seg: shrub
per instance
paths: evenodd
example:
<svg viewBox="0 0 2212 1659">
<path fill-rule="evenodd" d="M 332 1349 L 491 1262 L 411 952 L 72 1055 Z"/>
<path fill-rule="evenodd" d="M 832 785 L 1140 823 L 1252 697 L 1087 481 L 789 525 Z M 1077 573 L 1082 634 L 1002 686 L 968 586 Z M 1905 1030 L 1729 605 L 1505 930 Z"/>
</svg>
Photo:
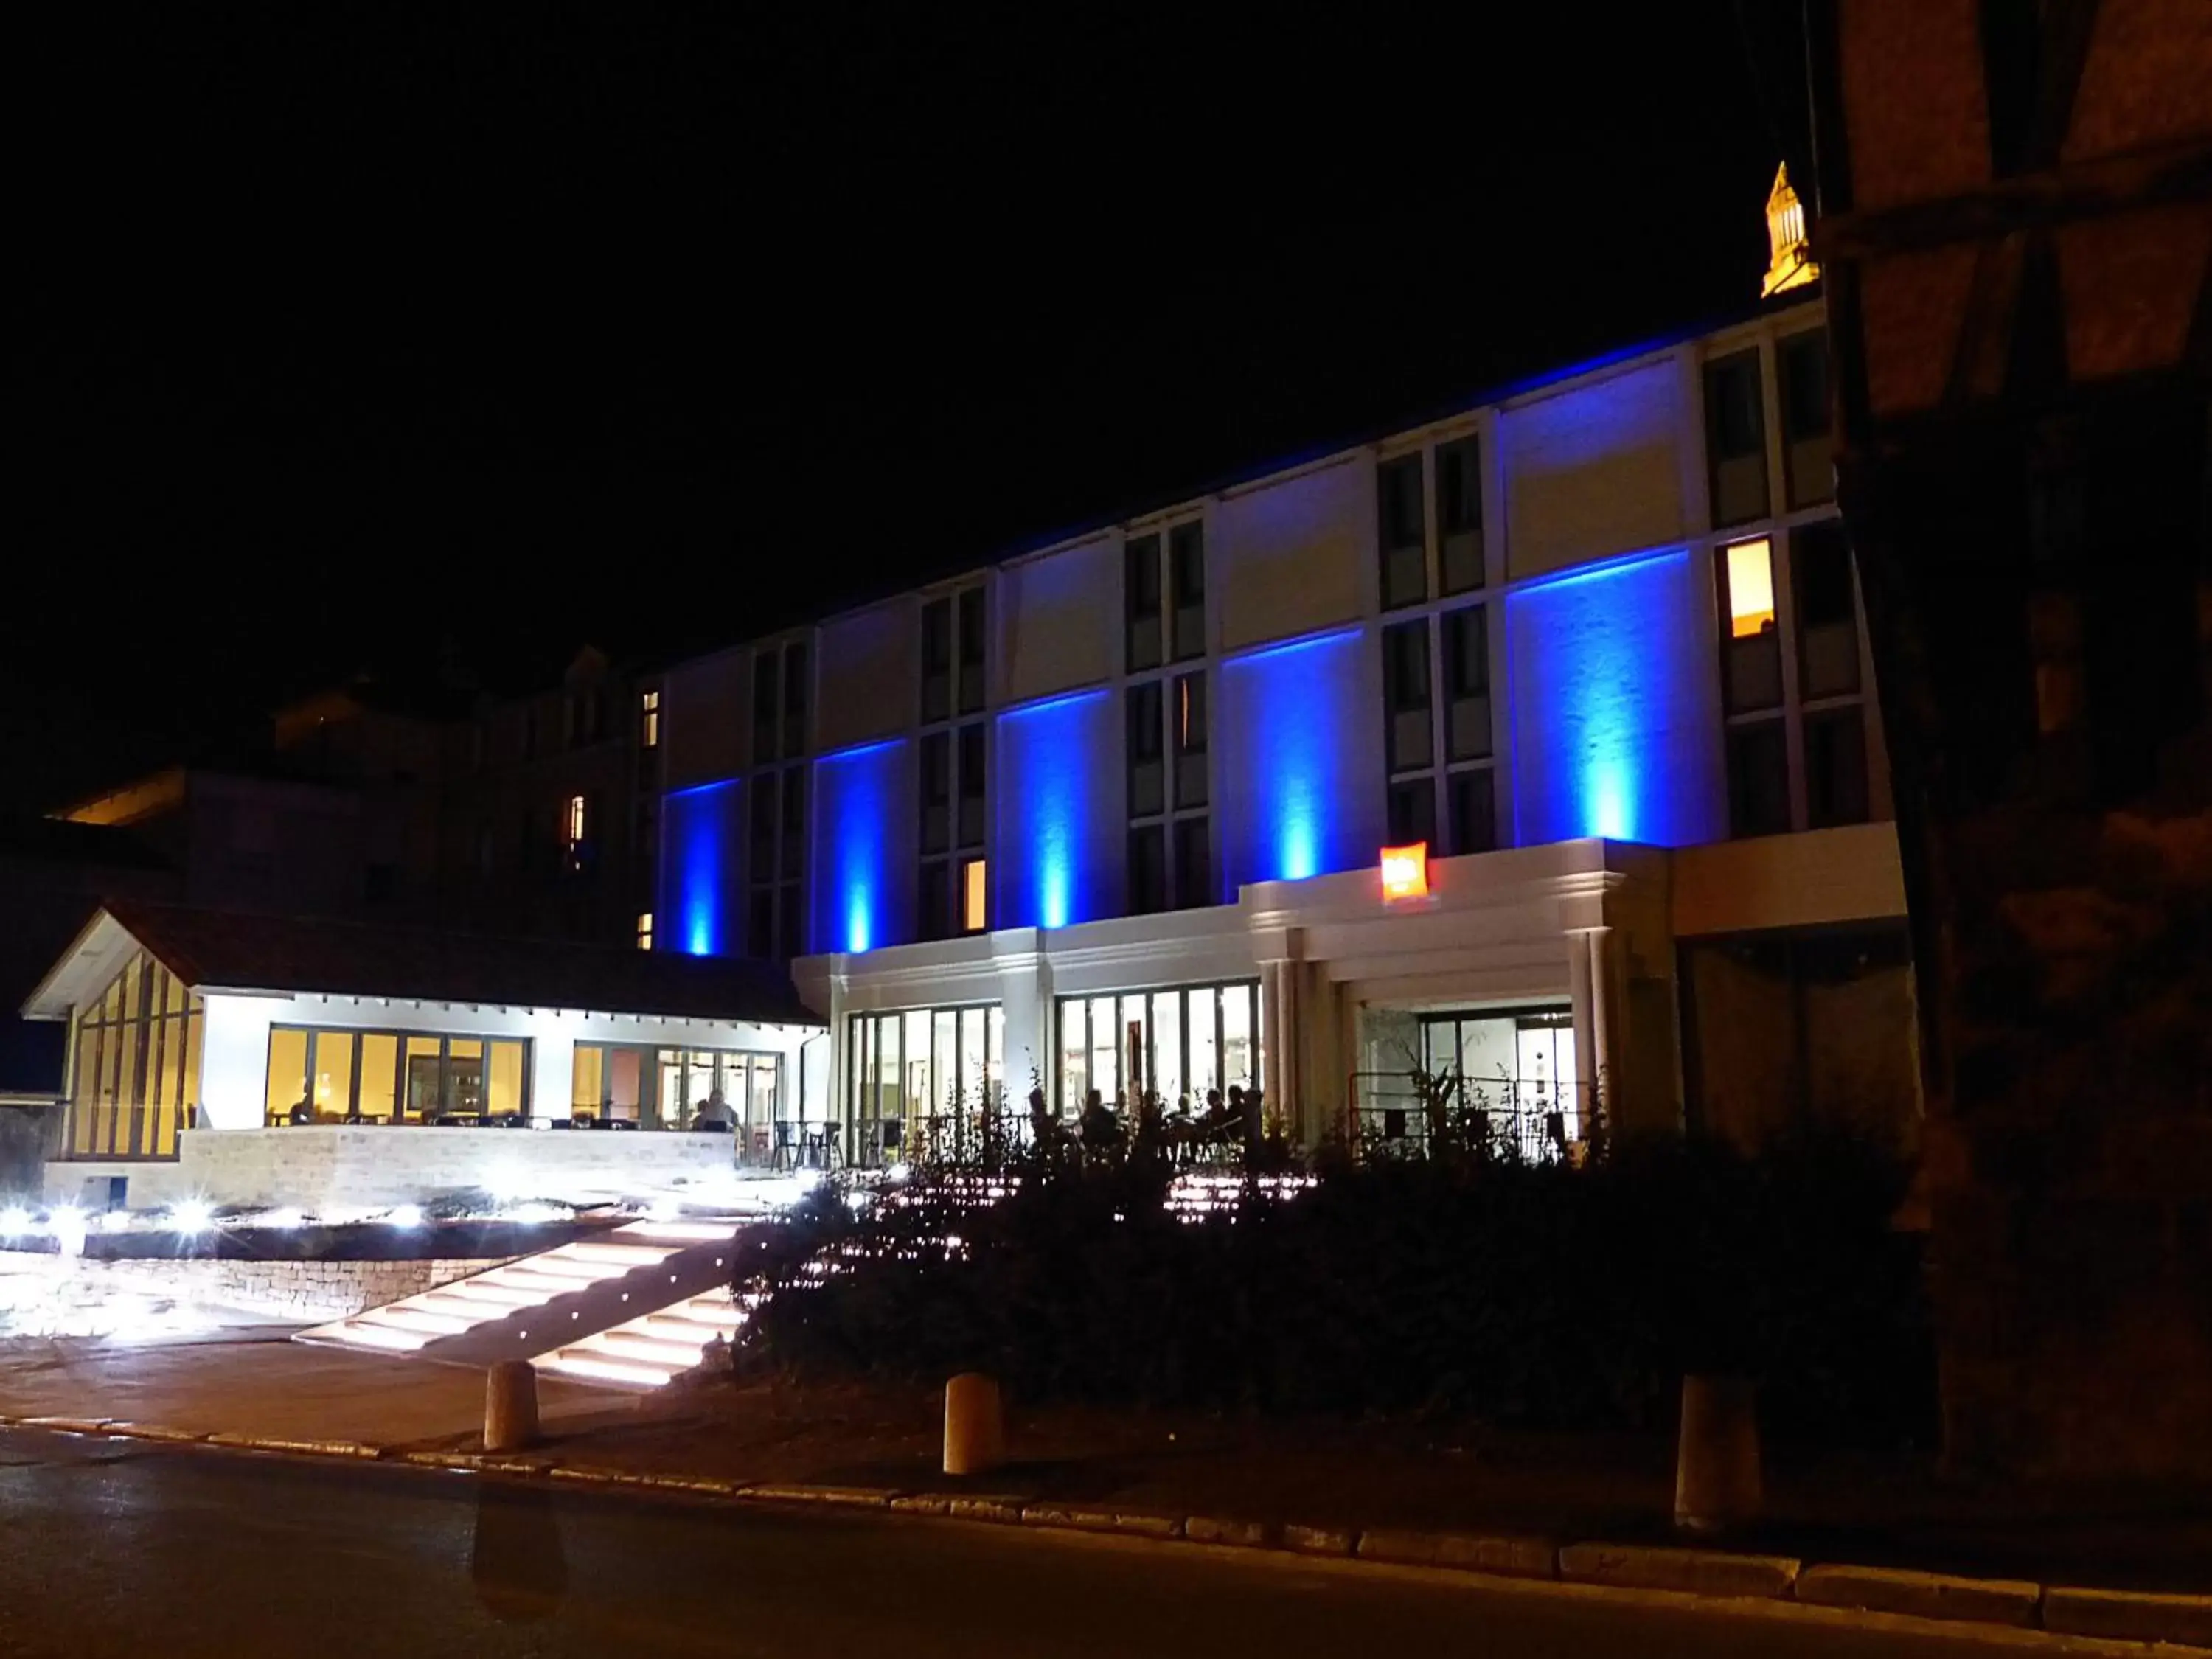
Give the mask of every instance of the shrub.
<svg viewBox="0 0 2212 1659">
<path fill-rule="evenodd" d="M 863 1212 L 824 1192 L 741 1269 L 744 1286 L 767 1295 L 738 1346 L 741 1366 L 934 1380 L 963 1368 L 988 1369 L 1024 1397 L 1268 1410 L 1464 1413 L 1503 1424 L 1571 1428 L 1661 1427 L 1683 1371 L 1718 1370 L 1760 1376 L 1774 1431 L 1832 1441 L 1893 1443 L 1924 1435 L 1932 1416 L 1932 1364 L 1915 1240 L 1887 1227 L 1902 1187 L 1900 1173 L 1863 1145 L 1826 1137 L 1789 1142 L 1753 1160 L 1715 1144 L 1671 1139 L 1631 1144 L 1589 1168 L 1474 1159 L 1401 1159 L 1330 1167 L 1310 1189 L 1283 1197 L 1249 1180 L 1232 1214 L 1180 1218 L 1166 1203 L 1170 1171 L 1149 1159 L 1034 1161 L 997 1203 L 979 1201 L 978 1184 L 1007 1177 L 933 1170 Z"/>
</svg>

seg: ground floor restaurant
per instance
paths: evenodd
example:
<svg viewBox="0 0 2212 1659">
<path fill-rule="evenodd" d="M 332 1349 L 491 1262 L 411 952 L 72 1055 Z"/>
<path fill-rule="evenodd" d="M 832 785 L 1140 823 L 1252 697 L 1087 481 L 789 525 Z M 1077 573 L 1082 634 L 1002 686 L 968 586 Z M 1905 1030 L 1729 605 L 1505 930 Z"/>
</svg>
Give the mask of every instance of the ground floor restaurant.
<svg viewBox="0 0 2212 1659">
<path fill-rule="evenodd" d="M 1309 1146 L 1342 1134 L 1374 1153 L 1414 1150 L 1443 1123 L 1472 1126 L 1532 1158 L 1577 1157 L 1601 1115 L 1616 1129 L 1702 1124 L 1750 1141 L 1803 1118 L 1848 1116 L 1909 1139 L 1918 1114 L 1901 884 L 1893 831 L 1881 824 L 1675 851 L 1589 840 L 1430 862 L 1423 890 L 1389 898 L 1376 871 L 1246 888 L 1235 905 L 801 959 L 793 970 L 802 998 L 830 1022 L 827 1087 L 845 1158 L 877 1164 L 978 1140 L 993 1125 L 1019 1139 L 1035 1090 L 1052 1116 L 1073 1121 L 1091 1102 L 1129 1115 L 1148 1103 L 1170 1121 L 1203 1118 L 1221 1100 L 1261 1097 L 1255 1121 Z"/>
<path fill-rule="evenodd" d="M 27 1013 L 70 1023 L 70 1093 L 50 1138 L 49 1196 L 85 1189 L 137 1208 L 184 1191 L 216 1203 L 409 1202 L 446 1190 L 493 1185 L 552 1198 L 580 1185 L 649 1186 L 750 1164 L 786 1168 L 831 1157 L 829 1033 L 795 1000 L 785 976 L 752 964 L 581 946 L 525 945 L 425 933 L 119 903 L 99 914 L 27 1005 Z"/>
</svg>

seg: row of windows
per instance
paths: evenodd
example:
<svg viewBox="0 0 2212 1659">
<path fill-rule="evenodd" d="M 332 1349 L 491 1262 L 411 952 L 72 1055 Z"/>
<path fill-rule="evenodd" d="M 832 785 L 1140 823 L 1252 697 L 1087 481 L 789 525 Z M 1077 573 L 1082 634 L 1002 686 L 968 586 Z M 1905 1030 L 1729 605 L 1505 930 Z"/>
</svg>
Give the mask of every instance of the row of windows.
<svg viewBox="0 0 2212 1659">
<path fill-rule="evenodd" d="M 419 1124 L 446 1119 L 483 1121 L 527 1116 L 531 1044 L 523 1039 L 410 1032 L 274 1026 L 270 1033 L 264 1103 L 265 1121 L 270 1124 L 331 1123 Z"/>
<path fill-rule="evenodd" d="M 572 1059 L 571 1114 L 574 1119 L 629 1123 L 647 1129 L 744 1128 L 772 1127 L 781 1114 L 784 1100 L 781 1055 L 738 1050 L 672 1048 L 650 1045 L 577 1043 Z"/>
</svg>

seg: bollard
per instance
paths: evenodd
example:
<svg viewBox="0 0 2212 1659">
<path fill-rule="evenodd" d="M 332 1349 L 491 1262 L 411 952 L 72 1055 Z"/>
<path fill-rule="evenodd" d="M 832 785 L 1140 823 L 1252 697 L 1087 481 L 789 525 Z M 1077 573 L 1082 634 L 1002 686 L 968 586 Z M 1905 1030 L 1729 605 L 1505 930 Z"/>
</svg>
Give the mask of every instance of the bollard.
<svg viewBox="0 0 2212 1659">
<path fill-rule="evenodd" d="M 1696 1533 L 1713 1533 L 1756 1518 L 1763 1508 L 1763 1486 L 1754 1381 L 1739 1377 L 1692 1376 L 1683 1378 L 1674 1519 L 1677 1528 Z"/>
<path fill-rule="evenodd" d="M 495 1362 L 487 1370 L 483 1443 L 486 1452 L 504 1452 L 522 1449 L 535 1442 L 539 1431 L 535 1368 L 526 1360 L 511 1359 Z"/>
<path fill-rule="evenodd" d="M 1000 1389 L 994 1379 L 981 1373 L 969 1372 L 953 1376 L 946 1385 L 943 1469 L 949 1475 L 965 1475 L 981 1473 L 996 1467 L 1004 1458 L 1004 1435 Z"/>
</svg>

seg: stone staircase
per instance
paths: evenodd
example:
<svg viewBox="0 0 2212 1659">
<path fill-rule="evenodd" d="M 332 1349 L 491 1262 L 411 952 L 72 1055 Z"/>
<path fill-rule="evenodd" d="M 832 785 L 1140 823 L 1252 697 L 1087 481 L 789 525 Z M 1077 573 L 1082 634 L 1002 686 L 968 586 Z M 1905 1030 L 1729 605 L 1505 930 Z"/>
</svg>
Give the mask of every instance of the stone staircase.
<svg viewBox="0 0 2212 1659">
<path fill-rule="evenodd" d="M 626 1224 L 298 1334 L 295 1340 L 481 1367 L 498 1359 L 529 1358 L 544 1369 L 580 1380 L 629 1388 L 657 1387 L 700 1364 L 710 1342 L 731 1338 L 744 1317 L 729 1291 L 737 1221 L 641 1221 Z"/>
</svg>

